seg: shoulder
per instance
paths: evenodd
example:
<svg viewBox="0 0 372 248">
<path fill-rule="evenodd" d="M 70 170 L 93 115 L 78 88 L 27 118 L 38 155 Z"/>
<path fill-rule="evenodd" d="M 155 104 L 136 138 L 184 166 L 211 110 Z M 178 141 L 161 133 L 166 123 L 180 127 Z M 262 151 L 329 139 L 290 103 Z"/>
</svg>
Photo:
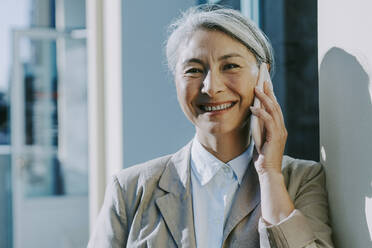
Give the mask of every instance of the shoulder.
<svg viewBox="0 0 372 248">
<path fill-rule="evenodd" d="M 158 184 L 165 168 L 172 157 L 172 155 L 167 155 L 152 160 L 123 169 L 114 175 L 108 185 L 106 196 L 108 199 L 112 198 L 118 203 L 113 205 L 118 205 L 128 213 L 129 218 L 132 218 L 136 210 L 142 202 L 149 202 L 149 201 L 155 193 L 159 191 Z"/>
<path fill-rule="evenodd" d="M 284 176 L 288 191 L 294 190 L 296 191 L 305 185 L 313 184 L 319 187 L 324 187 L 325 183 L 325 177 L 323 165 L 318 162 L 313 161 L 309 160 L 297 159 L 284 155 L 282 165 L 282 172 Z"/>
<path fill-rule="evenodd" d="M 180 160 L 186 159 L 190 154 L 190 152 L 192 141 L 191 141 L 175 153 L 156 158 L 143 163 L 132 166 L 122 170 L 114 175 L 114 181 L 116 181 L 125 192 L 129 187 L 133 188 L 133 186 L 142 186 L 157 187 L 159 181 L 168 165 L 172 163 L 174 164 L 178 164 Z"/>
<path fill-rule="evenodd" d="M 132 185 L 143 185 L 149 183 L 149 181 L 158 181 L 164 170 L 167 164 L 170 160 L 174 154 L 170 154 L 165 156 L 159 157 L 146 162 L 134 165 L 127 168 L 123 169 L 114 175 L 114 178 L 124 190 L 128 189 Z"/>
<path fill-rule="evenodd" d="M 282 169 L 283 173 L 290 174 L 291 174 L 295 173 L 296 175 L 309 176 L 310 176 L 315 173 L 316 174 L 323 170 L 323 166 L 318 162 L 317 162 L 310 160 L 306 160 L 293 158 L 285 155 L 283 158 L 282 165 Z"/>
</svg>

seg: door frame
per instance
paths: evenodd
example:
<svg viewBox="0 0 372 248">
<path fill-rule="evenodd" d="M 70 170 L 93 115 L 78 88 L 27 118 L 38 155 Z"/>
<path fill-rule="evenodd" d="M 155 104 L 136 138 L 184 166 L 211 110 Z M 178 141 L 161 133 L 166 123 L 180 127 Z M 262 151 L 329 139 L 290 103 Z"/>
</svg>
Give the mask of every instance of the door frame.
<svg viewBox="0 0 372 248">
<path fill-rule="evenodd" d="M 22 39 L 27 38 L 34 40 L 45 40 L 56 41 L 58 54 L 58 43 L 67 38 L 74 39 L 85 38 L 80 31 L 78 37 L 74 37 L 77 31 L 67 32 L 46 28 L 31 28 L 27 29 L 19 29 L 13 30 L 12 37 L 13 41 L 12 56 L 13 54 L 12 78 L 12 82 L 10 86 L 10 101 L 11 149 L 11 168 L 13 220 L 12 229 L 13 227 L 13 245 L 15 248 L 24 247 L 23 241 L 25 234 L 20 227 L 25 224 L 22 215 L 27 209 L 34 208 L 40 204 L 51 210 L 51 214 L 56 213 L 63 213 L 63 207 L 72 208 L 77 208 L 82 205 L 85 207 L 80 212 L 85 212 L 89 204 L 83 205 L 88 202 L 87 196 L 52 196 L 25 200 L 22 182 L 19 178 L 27 159 L 24 156 L 27 152 L 25 148 L 25 97 L 24 72 L 20 55 L 20 45 Z M 62 82 L 61 78 L 64 70 L 63 56 L 57 56 L 57 60 L 58 82 Z M 43 213 L 36 213 L 36 215 L 43 216 Z M 74 215 L 73 211 L 70 212 Z"/>
</svg>

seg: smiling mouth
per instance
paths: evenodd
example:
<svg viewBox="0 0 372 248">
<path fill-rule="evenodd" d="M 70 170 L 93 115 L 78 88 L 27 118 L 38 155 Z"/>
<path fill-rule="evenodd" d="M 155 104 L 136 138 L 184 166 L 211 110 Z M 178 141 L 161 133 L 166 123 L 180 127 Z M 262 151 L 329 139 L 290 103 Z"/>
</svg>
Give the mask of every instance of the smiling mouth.
<svg viewBox="0 0 372 248">
<path fill-rule="evenodd" d="M 213 112 L 226 110 L 231 108 L 237 103 L 235 102 L 231 102 L 227 103 L 224 103 L 216 105 L 217 104 L 210 105 L 212 104 L 200 105 L 199 104 L 199 108 L 204 111 L 207 112 Z"/>
</svg>

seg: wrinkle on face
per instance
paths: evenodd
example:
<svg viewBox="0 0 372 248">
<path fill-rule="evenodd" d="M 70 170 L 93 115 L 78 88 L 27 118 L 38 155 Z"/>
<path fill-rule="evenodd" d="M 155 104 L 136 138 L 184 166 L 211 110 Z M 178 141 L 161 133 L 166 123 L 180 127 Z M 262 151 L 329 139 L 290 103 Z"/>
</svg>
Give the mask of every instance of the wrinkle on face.
<svg viewBox="0 0 372 248">
<path fill-rule="evenodd" d="M 201 29 L 197 31 L 186 41 L 181 44 L 180 49 L 179 60 L 176 65 L 175 79 L 179 103 L 185 114 L 197 129 L 204 130 L 207 132 L 228 132 L 233 130 L 241 129 L 242 125 L 246 124 L 246 119 L 250 113 L 249 108 L 252 105 L 254 96 L 254 87 L 256 86 L 259 72 L 255 56 L 250 52 L 246 46 L 235 39 L 220 31 L 209 31 Z M 238 103 L 226 114 L 216 117 L 212 117 L 199 109 L 197 104 L 212 102 L 230 102 L 234 101 Z M 218 87 L 217 91 L 210 90 L 208 87 Z M 190 69 L 197 72 L 188 74 Z M 206 86 L 210 91 L 206 90 Z"/>
</svg>

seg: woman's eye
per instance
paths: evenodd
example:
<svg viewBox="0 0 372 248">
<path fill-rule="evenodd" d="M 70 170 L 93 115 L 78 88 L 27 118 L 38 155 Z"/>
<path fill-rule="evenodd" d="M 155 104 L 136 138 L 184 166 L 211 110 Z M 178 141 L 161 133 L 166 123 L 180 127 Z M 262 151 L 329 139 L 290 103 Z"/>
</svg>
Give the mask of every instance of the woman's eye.
<svg viewBox="0 0 372 248">
<path fill-rule="evenodd" d="M 223 66 L 223 69 L 226 70 L 237 68 L 241 67 L 240 66 L 236 64 L 234 64 L 230 63 L 232 64 L 227 64 Z"/>
<path fill-rule="evenodd" d="M 201 69 L 197 68 L 193 68 L 186 70 L 186 72 L 184 73 L 189 74 L 202 73 L 203 71 Z"/>
</svg>

